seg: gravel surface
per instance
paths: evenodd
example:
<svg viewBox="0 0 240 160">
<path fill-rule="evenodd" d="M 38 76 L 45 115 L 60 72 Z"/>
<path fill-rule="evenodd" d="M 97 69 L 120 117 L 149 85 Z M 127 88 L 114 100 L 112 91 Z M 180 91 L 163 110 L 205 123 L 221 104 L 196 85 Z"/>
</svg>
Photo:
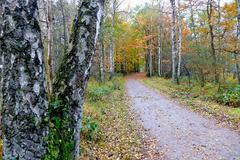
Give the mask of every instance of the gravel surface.
<svg viewBox="0 0 240 160">
<path fill-rule="evenodd" d="M 126 87 L 127 93 L 135 110 L 139 116 L 138 120 L 144 127 L 147 132 L 152 136 L 157 139 L 157 145 L 160 151 L 165 153 L 166 159 L 173 160 L 199 160 L 203 159 L 212 160 L 240 160 L 240 135 L 236 132 L 230 130 L 230 129 L 217 126 L 214 121 L 203 117 L 194 112 L 188 110 L 157 92 L 154 91 L 137 80 L 137 77 L 131 76 L 127 78 Z"/>
</svg>

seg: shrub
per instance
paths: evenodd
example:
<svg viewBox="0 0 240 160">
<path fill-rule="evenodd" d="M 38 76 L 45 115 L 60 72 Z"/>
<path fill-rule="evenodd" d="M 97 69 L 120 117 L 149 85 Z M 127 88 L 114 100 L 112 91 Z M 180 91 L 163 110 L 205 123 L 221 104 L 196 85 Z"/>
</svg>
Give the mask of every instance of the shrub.
<svg viewBox="0 0 240 160">
<path fill-rule="evenodd" d="M 235 86 L 237 87 L 231 89 L 225 90 L 221 90 L 216 96 L 216 98 L 219 103 L 223 103 L 223 104 L 236 107 L 240 107 L 240 85 Z"/>
<path fill-rule="evenodd" d="M 82 130 L 81 134 L 82 132 L 82 137 L 86 138 L 89 141 L 93 141 L 93 140 L 95 141 L 99 139 L 100 135 L 100 130 L 99 125 L 96 121 L 92 120 L 93 119 L 89 116 L 87 116 L 87 117 L 83 119 L 83 125 Z"/>
<path fill-rule="evenodd" d="M 112 86 L 108 85 L 104 85 L 100 86 L 95 84 L 91 85 L 89 85 L 87 91 L 88 99 L 91 101 L 95 101 L 93 102 L 97 101 L 102 100 L 103 96 L 110 94 L 113 90 L 114 90 Z"/>
<path fill-rule="evenodd" d="M 109 81 L 104 84 L 100 84 L 95 81 L 91 81 L 91 83 L 89 83 L 88 88 L 86 92 L 87 92 L 87 96 L 88 100 L 92 101 L 93 102 L 100 101 L 98 100 L 103 100 L 104 96 L 106 96 L 112 93 L 113 91 L 118 89 L 119 91 L 121 88 L 121 79 L 117 77 L 113 77 L 115 78 L 111 81 Z"/>
</svg>

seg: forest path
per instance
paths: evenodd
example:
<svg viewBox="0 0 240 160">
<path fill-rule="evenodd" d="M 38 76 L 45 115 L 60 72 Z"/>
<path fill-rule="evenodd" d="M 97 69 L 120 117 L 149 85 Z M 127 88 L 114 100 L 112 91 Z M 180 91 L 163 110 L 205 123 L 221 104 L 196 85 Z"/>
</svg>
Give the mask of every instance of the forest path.
<svg viewBox="0 0 240 160">
<path fill-rule="evenodd" d="M 194 112 L 190 111 L 155 91 L 146 86 L 137 79 L 142 76 L 135 75 L 127 77 L 126 86 L 127 94 L 129 97 L 134 109 L 139 117 L 138 120 L 143 126 L 157 141 L 157 147 L 166 155 L 166 159 L 173 160 L 198 160 L 202 159 L 213 160 L 240 160 L 240 135 L 237 133 L 227 128 L 218 127 L 214 121 L 203 117 Z"/>
</svg>

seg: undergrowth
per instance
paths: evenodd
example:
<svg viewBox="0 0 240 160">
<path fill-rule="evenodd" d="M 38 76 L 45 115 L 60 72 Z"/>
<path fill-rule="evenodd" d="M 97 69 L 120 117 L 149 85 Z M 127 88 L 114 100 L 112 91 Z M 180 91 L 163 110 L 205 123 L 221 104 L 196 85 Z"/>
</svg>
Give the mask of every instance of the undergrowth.
<svg viewBox="0 0 240 160">
<path fill-rule="evenodd" d="M 90 80 L 86 94 L 86 99 L 84 107 L 83 127 L 81 134 L 81 160 L 96 159 L 106 160 L 109 159 L 113 160 L 120 159 L 128 160 L 133 159 L 145 159 L 142 157 L 150 157 L 146 154 L 158 155 L 159 158 L 159 153 L 155 153 L 156 151 L 152 148 L 150 152 L 145 148 L 151 148 L 145 146 L 149 145 L 153 145 L 153 141 L 148 141 L 144 139 L 144 133 L 140 132 L 140 127 L 135 123 L 133 115 L 129 111 L 129 105 L 124 94 L 124 82 L 123 78 L 115 77 L 114 80 L 106 82 L 105 84 L 100 84 L 94 80 Z"/>
</svg>

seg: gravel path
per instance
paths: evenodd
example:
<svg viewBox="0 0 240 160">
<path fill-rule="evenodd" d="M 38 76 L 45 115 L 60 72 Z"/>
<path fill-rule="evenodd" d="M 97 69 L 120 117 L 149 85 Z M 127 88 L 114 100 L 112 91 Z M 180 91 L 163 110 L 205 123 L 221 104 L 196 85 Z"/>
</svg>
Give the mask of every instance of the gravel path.
<svg viewBox="0 0 240 160">
<path fill-rule="evenodd" d="M 157 139 L 157 147 L 166 154 L 166 159 L 173 160 L 199 160 L 203 159 L 212 160 L 240 160 L 240 135 L 230 129 L 218 127 L 213 120 L 210 120 L 188 110 L 149 88 L 140 82 L 132 76 L 127 78 L 126 87 L 128 96 L 129 96 L 134 108 L 139 116 L 139 120 L 147 131 L 154 137 Z"/>
</svg>

